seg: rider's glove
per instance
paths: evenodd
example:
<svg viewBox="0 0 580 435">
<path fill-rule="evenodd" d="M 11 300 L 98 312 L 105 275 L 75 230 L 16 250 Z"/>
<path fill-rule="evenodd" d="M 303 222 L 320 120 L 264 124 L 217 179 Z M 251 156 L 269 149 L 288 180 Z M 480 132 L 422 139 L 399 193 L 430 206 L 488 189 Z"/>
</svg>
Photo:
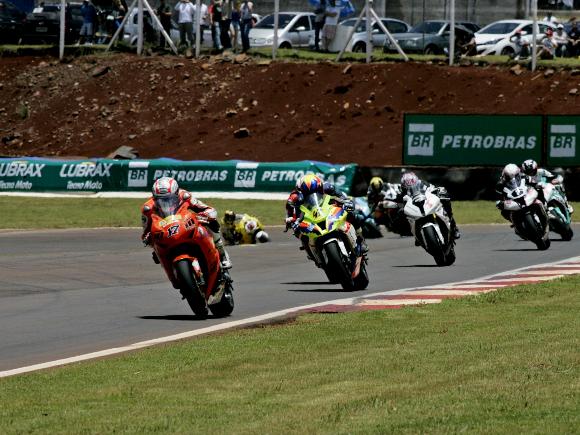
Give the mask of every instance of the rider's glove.
<svg viewBox="0 0 580 435">
<path fill-rule="evenodd" d="M 299 230 L 300 226 L 300 222 L 299 221 L 295 221 L 291 224 L 291 227 L 295 233 L 296 232 Z"/>
<path fill-rule="evenodd" d="M 285 220 L 285 224 L 287 229 L 291 228 L 293 223 L 295 222 L 295 218 L 293 217 L 287 217 Z"/>
<path fill-rule="evenodd" d="M 351 200 L 345 200 L 342 205 L 342 207 L 345 211 L 350 212 L 351 212 L 355 210 L 354 202 Z"/>
</svg>

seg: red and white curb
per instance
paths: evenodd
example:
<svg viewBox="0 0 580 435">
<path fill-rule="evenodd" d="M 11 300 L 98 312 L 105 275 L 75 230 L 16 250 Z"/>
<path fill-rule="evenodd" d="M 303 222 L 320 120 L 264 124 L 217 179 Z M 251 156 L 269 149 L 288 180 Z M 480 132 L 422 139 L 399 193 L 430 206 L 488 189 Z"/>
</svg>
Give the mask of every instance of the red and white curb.
<svg viewBox="0 0 580 435">
<path fill-rule="evenodd" d="M 495 291 L 508 287 L 524 284 L 532 284 L 556 279 L 567 275 L 580 274 L 580 256 L 557 262 L 533 266 L 529 266 L 476 279 L 447 284 L 406 289 L 395 294 L 388 292 L 380 294 L 367 295 L 361 298 L 333 302 L 314 307 L 306 308 L 301 312 L 314 313 L 333 313 L 372 310 L 393 309 L 416 305 L 439 303 L 445 299 L 449 299 Z"/>
<path fill-rule="evenodd" d="M 359 297 L 351 297 L 291 308 L 235 321 L 227 321 L 220 324 L 123 346 L 4 371 L 0 371 L 0 378 L 26 373 L 109 356 L 203 335 L 231 329 L 266 323 L 278 319 L 303 313 L 331 313 L 398 308 L 416 305 L 438 303 L 445 299 L 454 298 L 500 290 L 502 288 L 523 284 L 532 284 L 555 279 L 567 275 L 580 274 L 580 256 L 556 262 L 525 267 L 472 280 L 429 286 L 402 289 L 380 292 Z"/>
</svg>

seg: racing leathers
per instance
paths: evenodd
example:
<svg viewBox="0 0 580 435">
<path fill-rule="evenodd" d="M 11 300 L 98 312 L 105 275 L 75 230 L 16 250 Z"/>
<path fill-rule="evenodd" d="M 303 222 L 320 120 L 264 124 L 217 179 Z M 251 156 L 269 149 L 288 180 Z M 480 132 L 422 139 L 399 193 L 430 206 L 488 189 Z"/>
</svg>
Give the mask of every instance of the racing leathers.
<svg viewBox="0 0 580 435">
<path fill-rule="evenodd" d="M 362 233 L 362 227 L 365 218 L 359 211 L 355 210 L 353 201 L 343 192 L 335 187 L 335 185 L 325 181 L 322 186 L 322 194 L 331 196 L 337 204 L 341 205 L 348 214 L 347 221 L 352 224 L 355 229 L 357 236 L 357 242 L 360 246 L 362 253 L 365 254 L 369 251 Z M 287 216 L 285 221 L 286 227 L 294 229 L 294 233 L 298 238 L 300 233 L 297 231 L 300 223 L 304 217 L 304 213 L 300 210 L 300 206 L 304 203 L 304 195 L 300 190 L 294 189 L 289 196 L 286 205 Z M 301 240 L 303 248 L 308 254 L 309 258 L 313 259 L 313 256 L 309 253 L 308 238 L 303 236 Z"/>
<path fill-rule="evenodd" d="M 181 205 L 186 201 L 189 203 L 188 208 L 196 214 L 200 222 L 211 232 L 216 248 L 220 254 L 221 264 L 223 269 L 228 269 L 232 267 L 231 261 L 227 252 L 225 251 L 223 242 L 220 233 L 220 226 L 217 217 L 217 212 L 214 208 L 207 205 L 201 201 L 195 198 L 187 191 L 180 188 L 178 193 Z M 146 201 L 142 207 L 142 223 L 143 227 L 142 240 L 145 246 L 151 245 L 151 235 L 152 215 L 156 213 L 155 200 L 151 198 Z M 153 251 L 153 261 L 158 264 L 159 260 Z"/>
<path fill-rule="evenodd" d="M 367 200 L 371 212 L 378 224 L 384 224 L 391 232 L 396 228 L 401 221 L 407 222 L 404 213 L 404 195 L 402 189 L 401 184 L 391 183 L 384 183 L 380 192 L 374 189 L 370 185 L 367 191 Z M 397 208 L 388 207 L 389 203 L 396 203 Z"/>
<path fill-rule="evenodd" d="M 526 181 L 529 185 L 534 187 L 538 191 L 538 195 L 540 200 L 545 203 L 546 201 L 543 190 L 543 184 L 550 183 L 554 185 L 560 192 L 566 201 L 566 205 L 568 209 L 569 213 L 573 213 L 573 207 L 568 203 L 563 183 L 563 176 L 554 174 L 547 170 L 542 168 L 538 168 L 535 175 L 526 175 Z"/>
</svg>

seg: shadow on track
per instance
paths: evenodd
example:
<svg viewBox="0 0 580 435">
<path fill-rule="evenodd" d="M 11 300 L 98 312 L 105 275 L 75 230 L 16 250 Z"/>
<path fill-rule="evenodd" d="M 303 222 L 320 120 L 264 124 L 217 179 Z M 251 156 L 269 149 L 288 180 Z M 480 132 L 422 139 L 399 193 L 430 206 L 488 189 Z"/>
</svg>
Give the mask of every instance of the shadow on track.
<svg viewBox="0 0 580 435">
<path fill-rule="evenodd" d="M 288 285 L 325 285 L 330 283 L 327 281 L 314 281 L 312 282 L 283 282 L 279 284 Z"/>
<path fill-rule="evenodd" d="M 147 320 L 166 320 L 189 321 L 202 321 L 206 319 L 201 319 L 196 316 L 192 314 L 193 315 L 170 315 L 158 316 L 154 315 L 144 316 L 137 316 L 137 318 Z M 207 315 L 207 320 L 214 317 L 211 315 Z"/>
<path fill-rule="evenodd" d="M 394 265 L 391 267 L 400 268 L 437 268 L 442 267 L 435 264 L 417 264 L 415 265 Z"/>
<path fill-rule="evenodd" d="M 534 251 L 538 251 L 538 248 L 521 248 L 517 249 L 513 248 L 515 249 L 496 249 L 492 251 L 497 252 L 519 252 Z"/>
<path fill-rule="evenodd" d="M 299 289 L 289 289 L 286 291 L 293 292 L 303 292 L 314 293 L 321 292 L 319 293 L 339 292 L 341 293 L 345 291 L 340 287 L 337 286 L 336 288 L 317 288 L 307 289 L 303 288 Z"/>
</svg>

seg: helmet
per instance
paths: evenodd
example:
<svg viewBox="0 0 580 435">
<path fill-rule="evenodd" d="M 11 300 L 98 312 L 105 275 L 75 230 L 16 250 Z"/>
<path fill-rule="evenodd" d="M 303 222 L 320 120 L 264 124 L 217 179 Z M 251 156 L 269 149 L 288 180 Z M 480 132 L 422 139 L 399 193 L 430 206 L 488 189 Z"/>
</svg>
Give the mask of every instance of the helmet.
<svg viewBox="0 0 580 435">
<path fill-rule="evenodd" d="M 408 189 L 417 186 L 420 182 L 419 178 L 417 176 L 414 172 L 407 172 L 405 173 L 404 173 L 401 179 L 401 185 L 403 189 Z"/>
<path fill-rule="evenodd" d="M 531 159 L 528 159 L 523 162 L 522 166 L 522 170 L 526 175 L 530 176 L 534 176 L 537 174 L 538 166 L 537 162 Z"/>
<path fill-rule="evenodd" d="M 261 230 L 257 232 L 255 236 L 257 241 L 261 243 L 264 243 L 269 241 L 269 237 L 268 233 L 262 230 Z"/>
<path fill-rule="evenodd" d="M 307 174 L 302 177 L 297 181 L 296 185 L 296 189 L 305 195 L 311 194 L 315 192 L 322 192 L 323 187 L 323 183 L 322 179 L 318 176 L 313 174 Z"/>
<path fill-rule="evenodd" d="M 225 223 L 229 224 L 233 224 L 235 220 L 235 212 L 231 210 L 226 210 L 224 214 L 224 218 L 223 219 Z"/>
<path fill-rule="evenodd" d="M 520 168 L 516 165 L 512 163 L 511 163 L 509 164 L 508 164 L 503 168 L 501 177 L 503 181 L 508 181 L 513 179 L 520 175 Z"/>
<path fill-rule="evenodd" d="M 179 196 L 179 186 L 175 179 L 168 177 L 161 177 L 155 181 L 152 187 L 152 193 L 155 204 L 158 210 L 163 217 L 173 215 L 180 203 Z"/>
<path fill-rule="evenodd" d="M 380 177 L 376 176 L 371 179 L 369 185 L 372 191 L 376 193 L 378 193 L 383 190 L 384 183 L 382 179 Z"/>
</svg>

